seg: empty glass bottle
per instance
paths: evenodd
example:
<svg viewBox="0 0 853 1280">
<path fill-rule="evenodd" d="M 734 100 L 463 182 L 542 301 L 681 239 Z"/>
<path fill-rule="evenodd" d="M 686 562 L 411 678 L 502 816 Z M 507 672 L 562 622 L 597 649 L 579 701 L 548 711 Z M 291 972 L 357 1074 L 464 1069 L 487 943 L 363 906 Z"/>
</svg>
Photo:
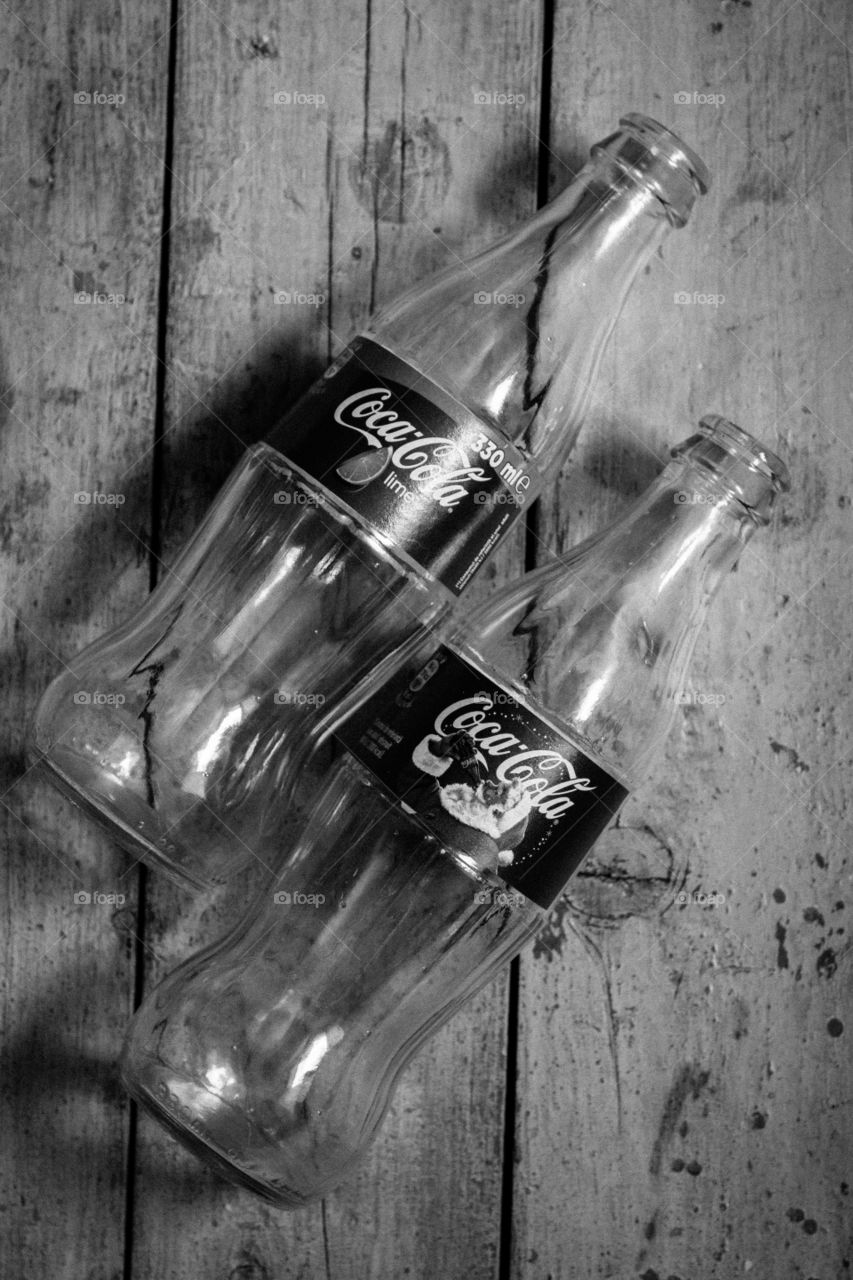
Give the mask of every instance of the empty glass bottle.
<svg viewBox="0 0 853 1280">
<path fill-rule="evenodd" d="M 224 879 L 255 857 L 268 864 L 276 858 L 295 750 L 306 745 L 319 713 L 422 630 L 436 624 L 567 455 L 584 415 L 603 348 L 634 278 L 672 227 L 682 226 L 708 178 L 703 165 L 674 135 L 652 120 L 632 114 L 602 143 L 573 183 L 544 209 L 468 264 L 455 265 L 390 305 L 336 362 L 265 443 L 250 449 L 189 545 L 135 618 L 82 653 L 50 687 L 38 709 L 31 741 L 52 777 L 133 853 L 199 885 Z"/>
<path fill-rule="evenodd" d="M 565 884 L 628 791 L 643 777 L 672 722 L 692 650 L 710 601 L 756 527 L 766 522 L 778 492 L 788 487 L 785 465 L 744 431 L 719 417 L 707 417 L 699 432 L 678 447 L 664 472 L 618 521 L 558 562 L 532 572 L 480 609 L 466 628 L 427 639 L 395 676 L 346 719 L 326 726 L 342 749 L 298 841 L 271 884 L 228 937 L 183 963 L 147 997 L 130 1026 L 123 1076 L 132 1093 L 181 1140 L 230 1178 L 282 1206 L 296 1206 L 333 1188 L 361 1156 L 383 1118 L 396 1078 L 418 1047 L 536 933 Z"/>
</svg>

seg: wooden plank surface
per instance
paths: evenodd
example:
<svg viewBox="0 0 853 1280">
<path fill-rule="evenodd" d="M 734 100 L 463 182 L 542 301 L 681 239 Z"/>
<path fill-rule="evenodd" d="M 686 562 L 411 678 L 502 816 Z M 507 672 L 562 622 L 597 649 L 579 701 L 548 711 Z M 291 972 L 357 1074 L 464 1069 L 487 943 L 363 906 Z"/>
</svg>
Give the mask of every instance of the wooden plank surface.
<svg viewBox="0 0 853 1280">
<path fill-rule="evenodd" d="M 174 196 L 167 349 L 168 379 L 163 491 L 165 554 L 180 545 L 213 496 L 242 447 L 260 438 L 285 404 L 365 323 L 371 308 L 461 253 L 472 253 L 535 208 L 538 18 L 530 7 L 506 0 L 489 12 L 443 3 L 421 13 L 394 6 L 322 5 L 307 16 L 298 4 L 282 9 L 271 26 L 267 11 L 236 4 L 189 8 L 179 30 L 175 113 Z M 228 1274 L 240 1266 L 278 1277 L 328 1275 L 495 1276 L 500 1235 L 506 1030 L 506 977 L 433 1042 L 405 1077 L 378 1143 L 358 1177 L 323 1206 L 285 1215 L 210 1176 L 146 1118 L 140 1124 L 134 1215 L 133 1276 L 154 1278 Z M 158 958 L 145 977 L 147 986 L 202 940 L 216 936 L 237 910 L 236 891 L 210 907 L 191 904 L 160 877 L 149 878 L 146 942 Z M 516 111 L 476 105 L 473 89 L 500 90 L 524 76 L 527 107 Z M 480 593 L 522 570 L 523 530 L 489 573 Z M 497 194 L 491 187 L 491 169 L 512 158 L 516 178 Z M 323 297 L 320 306 L 274 303 L 278 291 Z M 275 93 L 290 93 L 292 102 L 275 104 Z"/>
<path fill-rule="evenodd" d="M 703 412 L 721 411 L 750 429 L 789 459 L 795 487 L 770 531 L 758 534 L 722 594 L 694 662 L 689 691 L 711 699 L 685 705 L 665 760 L 599 848 L 600 874 L 576 882 L 522 971 L 514 1271 L 515 1276 L 681 1278 L 753 1276 L 841 1278 L 853 1264 L 849 1192 L 851 1160 L 850 972 L 849 665 L 851 443 L 849 285 L 853 239 L 840 209 L 849 210 L 849 11 L 846 6 L 686 6 L 557 6 L 553 79 L 555 138 L 605 127 L 617 102 L 663 117 L 694 144 L 711 168 L 715 185 L 688 232 L 671 239 L 657 268 L 629 301 L 605 364 L 606 395 L 581 442 L 576 470 L 553 507 L 546 537 L 563 546 L 614 516 Z M 701 891 L 725 896 L 718 907 L 690 898 Z"/>
<path fill-rule="evenodd" d="M 5 222 L 3 619 L 6 646 L 2 778 L 7 867 L 4 915 L 2 1130 L 4 1142 L 0 1272 L 49 1278 L 484 1277 L 724 1280 L 743 1275 L 838 1280 L 853 1266 L 849 1203 L 851 1077 L 849 796 L 850 276 L 849 15 L 841 0 L 805 5 L 587 3 L 550 8 L 520 1 L 258 6 L 252 3 L 178 5 L 173 141 L 166 122 L 169 40 L 166 10 L 6 10 L 2 212 Z M 237 911 L 240 890 L 217 899 L 181 893 L 154 873 L 144 878 L 143 919 L 135 921 L 135 871 L 24 764 L 22 727 L 46 681 L 92 637 L 134 608 L 147 590 L 152 489 L 162 558 L 174 556 L 237 460 L 382 301 L 455 255 L 474 251 L 535 206 L 542 46 L 550 63 L 550 180 L 559 189 L 625 109 L 644 110 L 681 131 L 712 167 L 715 188 L 632 294 L 605 363 L 598 406 L 537 530 L 543 547 L 565 547 L 618 513 L 705 410 L 726 412 L 788 456 L 796 487 L 771 531 L 757 535 L 698 648 L 690 688 L 725 700 L 686 705 L 666 758 L 521 964 L 518 1062 L 514 1062 L 506 974 L 438 1035 L 405 1075 L 384 1131 L 359 1176 L 319 1207 L 285 1215 L 217 1180 L 144 1118 L 127 1146 L 127 1113 L 112 1066 L 138 977 L 146 988 Z M 474 590 L 481 597 L 522 567 L 520 535 Z M 157 334 L 164 336 L 164 440 L 153 454 Z M 126 893 L 125 911 L 73 903 L 74 890 Z M 504 1145 L 506 1071 L 516 1075 L 515 1150 Z M 123 306 L 73 304 L 74 289 L 127 295 Z M 519 108 L 478 105 L 474 89 L 525 95 Z M 122 508 L 74 504 L 75 492 L 122 492 Z M 125 104 L 73 104 L 74 91 L 124 94 Z M 501 1255 L 502 1202 L 511 1176 L 511 1247 Z M 322 305 L 275 303 L 279 293 L 324 295 Z M 677 896 L 722 892 L 718 908 Z M 172 234 L 159 242 L 165 194 Z M 161 265 L 169 286 L 157 315 Z"/>
<path fill-rule="evenodd" d="M 162 214 L 162 167 L 158 159 L 164 130 L 166 86 L 162 15 L 153 7 L 115 7 L 108 35 L 98 13 L 38 5 L 16 17 L 7 5 L 2 8 L 3 90 L 0 209 L 3 222 L 2 563 L 3 704 L 2 747 L 3 898 L 0 1275 L 74 1279 L 122 1275 L 125 1231 L 128 1105 L 117 1086 L 114 1065 L 117 1044 L 132 1007 L 136 875 L 70 804 L 25 766 L 23 728 L 47 682 L 88 642 L 142 601 L 148 589 L 147 538 L 151 498 L 146 454 L 153 434 L 158 248 Z M 99 94 L 124 96 L 123 104 L 76 100 Z M 98 902 L 96 894 L 125 896 L 125 904 Z"/>
</svg>

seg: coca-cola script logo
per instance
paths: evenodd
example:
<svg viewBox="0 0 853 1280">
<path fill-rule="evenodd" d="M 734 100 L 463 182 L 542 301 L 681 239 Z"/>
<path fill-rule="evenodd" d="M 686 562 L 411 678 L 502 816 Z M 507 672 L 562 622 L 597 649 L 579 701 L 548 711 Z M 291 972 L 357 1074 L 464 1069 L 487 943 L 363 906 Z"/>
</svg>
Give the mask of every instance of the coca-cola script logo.
<svg viewBox="0 0 853 1280">
<path fill-rule="evenodd" d="M 578 776 L 571 762 L 553 748 L 530 748 L 498 720 L 487 718 L 495 705 L 492 697 L 485 693 L 479 693 L 446 706 L 436 717 L 434 723 L 435 732 L 443 737 L 462 731 L 473 739 L 484 763 L 491 757 L 498 761 L 494 773 L 498 782 L 519 784 L 530 795 L 532 808 L 548 819 L 556 819 L 569 810 L 574 802 L 571 797 L 576 792 L 591 792 L 596 789 L 588 778 Z"/>
<path fill-rule="evenodd" d="M 400 417 L 394 409 L 387 407 L 394 393 L 387 388 L 379 386 L 361 390 L 344 399 L 333 413 L 338 424 L 358 433 L 374 448 L 391 448 L 390 463 L 397 471 L 408 474 L 424 494 L 449 511 L 453 509 L 471 492 L 469 486 L 487 483 L 491 477 L 487 471 L 471 464 L 470 456 L 459 444 L 445 437 L 426 435 L 412 422 Z M 386 480 L 390 488 L 394 481 Z"/>
</svg>

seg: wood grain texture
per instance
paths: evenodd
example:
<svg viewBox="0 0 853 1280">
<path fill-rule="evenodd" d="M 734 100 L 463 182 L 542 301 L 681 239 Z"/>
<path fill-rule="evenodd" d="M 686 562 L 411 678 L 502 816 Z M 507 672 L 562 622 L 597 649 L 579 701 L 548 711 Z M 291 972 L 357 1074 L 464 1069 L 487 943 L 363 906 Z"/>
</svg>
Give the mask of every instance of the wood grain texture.
<svg viewBox="0 0 853 1280">
<path fill-rule="evenodd" d="M 795 487 L 769 531 L 758 534 L 722 593 L 694 660 L 689 690 L 712 700 L 685 705 L 665 760 L 597 852 L 600 874 L 576 881 L 541 943 L 523 963 L 514 1267 L 517 1276 L 678 1278 L 684 1280 L 741 1276 L 842 1277 L 853 1264 L 849 1191 L 851 1159 L 850 974 L 849 676 L 850 432 L 849 222 L 839 212 L 849 208 L 849 13 L 845 6 L 659 5 L 558 6 L 554 66 L 554 137 L 595 136 L 619 109 L 634 107 L 670 122 L 707 159 L 714 189 L 629 301 L 606 360 L 603 396 L 544 532 L 563 546 L 614 516 L 703 412 L 721 411 L 752 430 L 789 460 Z M 725 904 L 709 908 L 688 896 L 702 891 L 724 894 Z"/>
<path fill-rule="evenodd" d="M 243 447 L 261 437 L 283 408 L 364 325 L 371 308 L 462 253 L 471 254 L 535 208 L 538 17 L 528 6 L 506 2 L 486 12 L 444 3 L 417 13 L 402 6 L 324 5 L 307 14 L 297 5 L 281 10 L 271 26 L 267 12 L 236 4 L 188 8 L 179 29 L 167 356 L 168 374 L 163 486 L 165 554 L 181 544 Z M 404 1078 L 378 1142 L 360 1174 L 324 1205 L 285 1215 L 213 1178 L 145 1118 L 140 1125 L 134 1211 L 134 1277 L 357 1275 L 361 1277 L 496 1276 L 501 1212 L 507 991 L 505 977 L 434 1040 Z M 201 941 L 216 936 L 239 908 L 240 891 L 195 904 L 153 875 L 149 881 L 146 943 L 156 957 L 145 978 L 148 985 Z M 523 530 L 484 575 L 479 595 L 523 569 Z M 526 105 L 517 111 L 477 105 L 474 89 L 501 90 L 524 76 Z M 278 292 L 321 296 L 321 305 L 275 302 Z"/>
<path fill-rule="evenodd" d="M 743 1276 L 839 1280 L 851 1272 L 850 861 L 850 322 L 849 14 L 842 0 L 772 6 L 758 0 L 557 2 L 554 9 L 524 2 L 284 4 L 178 4 L 172 134 L 167 127 L 170 34 L 163 6 L 2 9 L 4 227 L 2 612 L 4 705 L 0 776 L 5 843 L 0 1273 L 57 1279 L 387 1280 L 390 1276 L 541 1280 L 728 1280 Z M 387 297 L 526 216 L 536 199 L 542 46 L 550 59 L 550 186 L 560 189 L 625 110 L 643 110 L 677 128 L 711 166 L 714 188 L 633 291 L 604 363 L 599 395 L 573 464 L 555 483 L 537 530 L 541 551 L 564 548 L 619 513 L 703 412 L 716 409 L 753 430 L 789 458 L 795 487 L 770 531 L 759 534 L 723 594 L 695 657 L 690 689 L 725 701 L 686 705 L 665 760 L 561 904 L 521 968 L 518 1063 L 513 1062 L 505 975 L 434 1038 L 405 1075 L 380 1138 L 359 1176 L 320 1206 L 286 1215 L 218 1180 L 145 1118 L 128 1144 L 128 1113 L 113 1067 L 139 975 L 146 989 L 190 950 L 217 935 L 240 906 L 241 888 L 217 898 L 183 894 L 152 873 L 137 924 L 134 869 L 25 765 L 22 728 L 47 680 L 91 638 L 134 609 L 147 590 L 149 533 L 169 562 L 237 460 Z M 474 587 L 478 599 L 522 568 L 521 533 Z M 504 1148 L 505 1083 L 516 1071 L 515 1151 Z M 125 910 L 73 903 L 76 889 L 127 894 Z M 163 441 L 154 444 L 158 338 L 162 339 Z M 512 1175 L 511 1250 L 501 1255 L 502 1197 Z M 122 306 L 74 304 L 74 290 L 126 295 Z M 524 95 L 519 107 L 478 105 L 474 90 Z M 123 93 L 124 105 L 74 104 L 74 92 Z M 123 506 L 74 504 L 79 491 L 123 494 Z M 702 891 L 725 895 L 718 908 L 676 899 Z M 322 303 L 275 301 L 279 294 L 322 295 Z"/>
<path fill-rule="evenodd" d="M 118 1089 L 113 1067 L 117 1043 L 133 1004 L 135 874 L 79 813 L 25 765 L 23 730 L 48 679 L 70 664 L 81 647 L 141 601 L 149 588 L 145 546 L 150 514 L 149 472 L 145 460 L 152 436 L 157 261 L 162 209 L 162 167 L 157 156 L 166 117 L 161 15 L 153 8 L 115 7 L 108 34 L 98 14 L 61 5 L 15 15 L 3 8 L 2 205 L 3 226 L 2 528 L 3 636 L 2 810 L 4 859 L 2 995 L 2 1193 L 0 1197 L 0 1274 L 74 1280 L 123 1274 L 127 1104 Z M 76 893 L 125 895 L 125 905 L 75 901 Z M 75 94 L 123 94 L 123 105 L 75 101 Z M 97 495 L 119 495 L 122 504 L 99 502 Z"/>
</svg>

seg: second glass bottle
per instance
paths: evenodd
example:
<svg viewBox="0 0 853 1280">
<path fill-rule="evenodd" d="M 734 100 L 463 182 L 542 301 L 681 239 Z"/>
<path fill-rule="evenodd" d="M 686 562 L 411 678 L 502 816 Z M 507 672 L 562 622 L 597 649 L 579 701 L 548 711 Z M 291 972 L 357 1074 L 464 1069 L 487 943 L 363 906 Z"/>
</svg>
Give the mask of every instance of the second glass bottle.
<svg viewBox="0 0 853 1280">
<path fill-rule="evenodd" d="M 226 938 L 186 961 L 147 996 L 128 1031 L 124 1078 L 134 1095 L 183 1142 L 232 1180 L 287 1208 L 330 1191 L 363 1155 L 381 1122 L 397 1078 L 418 1047 L 543 926 L 549 908 L 632 786 L 643 780 L 675 717 L 691 654 L 710 603 L 754 531 L 767 522 L 778 493 L 789 487 L 785 465 L 735 424 L 709 416 L 697 434 L 680 445 L 663 473 L 618 521 L 556 563 L 534 571 L 493 598 L 465 625 L 428 638 L 397 675 L 333 730 L 343 750 L 279 875 Z"/>
</svg>

